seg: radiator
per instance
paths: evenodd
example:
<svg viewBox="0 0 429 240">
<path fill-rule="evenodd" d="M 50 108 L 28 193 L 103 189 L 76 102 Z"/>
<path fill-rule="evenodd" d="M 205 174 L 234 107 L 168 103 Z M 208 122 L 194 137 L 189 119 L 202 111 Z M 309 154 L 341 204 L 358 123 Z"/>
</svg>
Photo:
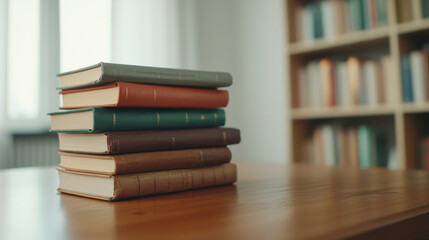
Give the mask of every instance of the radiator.
<svg viewBox="0 0 429 240">
<path fill-rule="evenodd" d="M 13 134 L 13 167 L 43 166 L 56 165 L 59 163 L 58 146 L 58 139 L 56 134 L 43 133 L 39 134 Z"/>
</svg>

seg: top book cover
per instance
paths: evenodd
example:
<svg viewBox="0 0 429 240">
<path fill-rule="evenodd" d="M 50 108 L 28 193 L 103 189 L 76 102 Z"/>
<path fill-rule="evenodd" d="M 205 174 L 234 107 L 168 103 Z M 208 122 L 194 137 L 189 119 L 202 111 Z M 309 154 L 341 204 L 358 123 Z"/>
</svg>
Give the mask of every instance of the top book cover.
<svg viewBox="0 0 429 240">
<path fill-rule="evenodd" d="M 232 78 L 231 74 L 224 72 L 203 71 L 167 68 L 163 68 L 140 66 L 100 62 L 98 64 L 75 70 L 58 74 L 60 80 L 59 89 L 63 90 L 70 89 L 83 88 L 101 85 L 114 82 L 127 82 L 160 85 L 166 85 L 187 87 L 208 88 L 226 87 L 232 85 Z"/>
</svg>

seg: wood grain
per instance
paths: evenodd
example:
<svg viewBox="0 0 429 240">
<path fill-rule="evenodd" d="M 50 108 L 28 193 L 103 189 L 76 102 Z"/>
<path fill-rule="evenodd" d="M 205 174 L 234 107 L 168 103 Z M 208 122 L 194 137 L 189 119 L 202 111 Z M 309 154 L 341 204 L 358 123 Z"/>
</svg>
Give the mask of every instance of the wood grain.
<svg viewBox="0 0 429 240">
<path fill-rule="evenodd" d="M 106 202 L 57 193 L 58 177 L 54 168 L 27 168 L 0 171 L 0 239 L 135 239 L 325 239 L 351 238 L 356 239 L 399 239 L 424 238 L 429 232 L 429 173 L 422 171 L 392 171 L 381 169 L 319 168 L 315 166 L 301 165 L 288 166 L 265 163 L 238 163 L 239 181 L 234 185 L 117 202 Z"/>
</svg>

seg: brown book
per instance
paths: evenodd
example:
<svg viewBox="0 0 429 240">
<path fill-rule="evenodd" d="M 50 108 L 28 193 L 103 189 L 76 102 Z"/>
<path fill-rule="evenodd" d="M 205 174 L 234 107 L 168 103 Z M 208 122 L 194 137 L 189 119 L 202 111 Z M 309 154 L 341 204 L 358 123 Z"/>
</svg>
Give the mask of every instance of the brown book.
<svg viewBox="0 0 429 240">
<path fill-rule="evenodd" d="M 331 59 L 326 58 L 324 58 L 320 61 L 321 77 L 323 91 L 323 95 L 324 105 L 326 107 L 333 106 L 333 100 L 332 96 L 336 93 L 333 93 L 333 84 L 332 86 L 333 80 L 332 82 L 333 70 L 332 72 L 333 66 L 332 68 L 333 63 Z"/>
<path fill-rule="evenodd" d="M 166 108 L 218 108 L 227 106 L 229 97 L 228 91 L 222 90 L 195 88 L 191 88 L 143 84 L 122 82 L 116 82 L 111 84 L 81 89 L 65 90 L 60 92 L 62 99 L 62 109 L 67 109 L 91 107 L 143 107 Z"/>
<path fill-rule="evenodd" d="M 113 175 L 135 173 L 155 171 L 160 171 L 176 169 L 195 168 L 209 166 L 218 165 L 230 162 L 231 158 L 231 152 L 227 147 L 220 148 L 208 148 L 166 151 L 154 152 L 137 153 L 114 155 L 100 155 L 80 154 L 61 152 L 59 153 L 61 158 L 59 167 L 73 171 L 96 173 L 109 175 Z"/>
<path fill-rule="evenodd" d="M 346 165 L 349 166 L 355 167 L 359 167 L 358 144 L 358 138 L 357 131 L 357 127 L 349 127 L 351 128 L 347 129 L 347 137 L 348 151 L 348 155 Z"/>
<path fill-rule="evenodd" d="M 237 172 L 235 164 L 231 163 L 210 167 L 190 169 L 163 171 L 112 176 L 77 172 L 70 171 L 58 168 L 60 184 L 58 191 L 63 193 L 67 193 L 92 198 L 110 201 L 159 194 L 177 192 L 201 188 L 229 184 L 234 183 L 237 179 Z"/>
<path fill-rule="evenodd" d="M 349 57 L 347 60 L 347 76 L 349 83 L 349 92 L 350 102 L 354 105 L 358 105 L 359 103 L 359 88 L 361 76 L 361 62 L 359 58 L 353 57 Z"/>
<path fill-rule="evenodd" d="M 110 132 L 96 133 L 58 133 L 60 151 L 99 154 L 117 154 L 137 152 L 142 152 L 166 150 L 211 147 L 219 147 L 239 143 L 241 139 L 239 129 L 229 128 L 200 128 L 196 129 L 157 130 L 139 131 Z"/>
</svg>

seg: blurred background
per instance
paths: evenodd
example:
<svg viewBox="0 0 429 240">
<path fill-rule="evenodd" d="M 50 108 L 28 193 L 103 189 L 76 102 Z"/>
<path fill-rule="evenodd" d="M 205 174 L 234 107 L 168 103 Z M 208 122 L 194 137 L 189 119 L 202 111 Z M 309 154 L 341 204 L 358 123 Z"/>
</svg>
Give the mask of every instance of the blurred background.
<svg viewBox="0 0 429 240">
<path fill-rule="evenodd" d="M 91 65 L 101 61 L 163 67 L 226 71 L 232 73 L 234 82 L 230 89 L 230 103 L 227 109 L 227 126 L 240 128 L 242 133 L 242 143 L 231 147 L 234 160 L 288 162 L 288 96 L 287 74 L 285 6 L 282 0 L 260 1 L 254 0 L 220 1 L 201 0 L 0 0 L 0 168 L 51 165 L 57 164 L 59 160 L 57 153 L 58 144 L 56 135 L 47 133 L 51 123 L 46 113 L 58 110 L 59 102 L 57 73 Z"/>
<path fill-rule="evenodd" d="M 48 133 L 50 122 L 46 113 L 58 110 L 59 102 L 57 73 L 92 65 L 101 61 L 128 64 L 231 72 L 234 82 L 230 89 L 230 102 L 227 108 L 227 126 L 240 128 L 242 136 L 241 144 L 231 146 L 234 161 L 293 162 L 306 162 L 323 166 L 386 167 L 393 169 L 429 169 L 429 52 L 429 0 L 215 0 L 0 0 L 0 168 L 47 165 L 58 164 L 56 135 Z"/>
</svg>

